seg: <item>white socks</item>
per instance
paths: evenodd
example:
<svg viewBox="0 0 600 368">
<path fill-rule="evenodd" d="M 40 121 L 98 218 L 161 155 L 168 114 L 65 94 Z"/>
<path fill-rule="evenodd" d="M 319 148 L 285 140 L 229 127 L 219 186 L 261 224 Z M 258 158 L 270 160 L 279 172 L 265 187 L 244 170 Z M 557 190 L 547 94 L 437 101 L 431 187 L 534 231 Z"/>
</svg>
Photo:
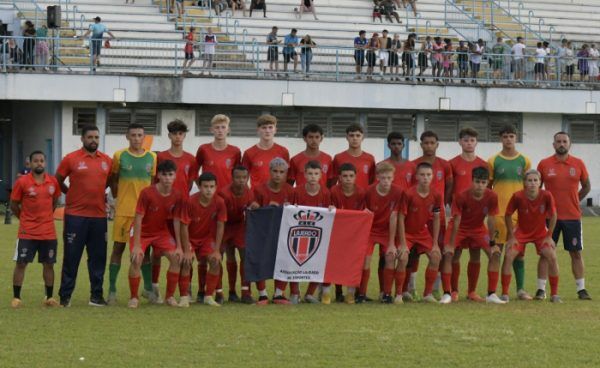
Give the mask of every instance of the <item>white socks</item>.
<svg viewBox="0 0 600 368">
<path fill-rule="evenodd" d="M 540 290 L 546 291 L 546 284 L 547 280 L 545 279 L 537 279 L 537 289 Z"/>
<path fill-rule="evenodd" d="M 577 289 L 577 293 L 578 292 L 585 289 L 585 279 L 583 278 L 579 279 L 576 279 L 575 281 Z"/>
</svg>

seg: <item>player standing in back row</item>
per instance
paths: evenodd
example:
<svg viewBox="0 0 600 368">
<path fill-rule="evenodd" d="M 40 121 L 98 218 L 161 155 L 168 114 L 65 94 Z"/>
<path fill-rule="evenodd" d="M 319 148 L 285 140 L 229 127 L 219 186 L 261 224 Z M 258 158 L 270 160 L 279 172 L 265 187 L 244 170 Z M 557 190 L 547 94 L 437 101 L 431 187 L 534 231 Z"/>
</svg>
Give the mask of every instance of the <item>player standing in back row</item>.
<svg viewBox="0 0 600 368">
<path fill-rule="evenodd" d="M 516 128 L 512 125 L 506 125 L 499 131 L 499 135 L 502 145 L 502 150 L 488 160 L 490 172 L 490 187 L 498 196 L 498 205 L 500 214 L 504 214 L 509 201 L 513 194 L 523 189 L 524 175 L 531 167 L 529 158 L 518 152 L 516 148 L 516 143 L 518 135 Z M 514 261 L 513 266 L 517 288 L 517 295 L 520 300 L 531 300 L 532 298 L 524 288 L 525 270 L 524 253 L 518 255 Z M 504 220 L 504 216 L 496 216 L 496 235 L 494 239 L 495 243 L 501 247 L 505 244 L 509 236 Z M 513 217 L 513 228 L 516 227 L 517 219 L 516 213 Z"/>
</svg>

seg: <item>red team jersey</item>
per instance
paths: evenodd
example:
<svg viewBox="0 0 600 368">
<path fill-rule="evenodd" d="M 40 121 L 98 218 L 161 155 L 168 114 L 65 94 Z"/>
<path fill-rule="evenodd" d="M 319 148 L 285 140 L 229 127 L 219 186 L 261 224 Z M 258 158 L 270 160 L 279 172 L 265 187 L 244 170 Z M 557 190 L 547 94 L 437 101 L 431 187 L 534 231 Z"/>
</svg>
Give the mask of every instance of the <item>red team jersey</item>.
<svg viewBox="0 0 600 368">
<path fill-rule="evenodd" d="M 180 192 L 174 189 L 169 195 L 165 196 L 160 193 L 155 184 L 143 189 L 140 194 L 137 203 L 136 214 L 143 215 L 141 231 L 141 237 L 144 238 L 166 237 L 173 238 L 172 222 L 176 208 L 180 203 L 182 196 Z"/>
<path fill-rule="evenodd" d="M 401 212 L 405 217 L 405 232 L 407 236 L 412 235 L 420 235 L 425 234 L 429 235 L 427 225 L 434 212 L 442 212 L 443 205 L 441 193 L 431 190 L 427 196 L 423 197 L 417 192 L 417 187 L 415 186 L 405 191 L 402 199 Z"/>
<path fill-rule="evenodd" d="M 224 200 L 218 195 L 214 196 L 208 206 L 203 206 L 200 202 L 201 193 L 196 193 L 184 202 L 175 216 L 184 224 L 188 225 L 189 239 L 192 248 L 201 251 L 202 255 L 205 256 L 211 253 L 216 240 L 217 222 L 227 222 L 227 209 Z"/>
<path fill-rule="evenodd" d="M 339 173 L 340 166 L 345 163 L 350 163 L 354 165 L 357 171 L 356 176 L 356 185 L 366 190 L 375 180 L 375 161 L 372 155 L 363 151 L 360 156 L 356 157 L 351 155 L 346 151 L 334 155 L 333 164 L 333 174 L 331 175 L 337 176 Z"/>
<path fill-rule="evenodd" d="M 365 210 L 365 197 L 366 191 L 362 188 L 355 186 L 354 193 L 350 196 L 346 196 L 343 191 L 341 184 L 337 184 L 331 188 L 330 193 L 332 205 L 338 209 L 355 210 Z"/>
<path fill-rule="evenodd" d="M 579 204 L 579 188 L 581 181 L 585 182 L 589 179 L 589 175 L 583 161 L 578 158 L 569 155 L 565 161 L 561 161 L 554 155 L 541 161 L 538 165 L 538 170 L 542 175 L 542 179 L 545 189 L 552 193 L 553 197 L 560 199 L 556 204 L 558 220 L 579 220 L 581 217 L 581 212 Z"/>
<path fill-rule="evenodd" d="M 304 206 L 321 207 L 327 208 L 331 205 L 331 201 L 330 194 L 326 187 L 322 186 L 319 191 L 316 195 L 310 195 L 307 191 L 305 185 L 294 188 L 295 204 Z"/>
<path fill-rule="evenodd" d="M 275 158 L 279 157 L 283 159 L 287 162 L 289 162 L 289 153 L 287 148 L 275 143 L 270 149 L 266 150 L 262 149 L 255 145 L 245 151 L 242 160 L 242 165 L 248 168 L 250 175 L 250 183 L 252 187 L 268 182 L 270 177 L 269 168 L 270 162 Z"/>
<path fill-rule="evenodd" d="M 245 187 L 242 196 L 235 196 L 230 185 L 219 191 L 219 194 L 223 199 L 225 203 L 227 211 L 227 222 L 225 225 L 223 244 L 227 244 L 231 243 L 238 247 L 243 247 L 245 242 L 245 211 L 255 199 L 253 193 L 249 188 Z"/>
<path fill-rule="evenodd" d="M 211 172 L 217 177 L 217 187 L 220 189 L 225 187 L 231 183 L 232 179 L 232 169 L 241 162 L 241 152 L 239 148 L 230 144 L 223 150 L 216 150 L 211 143 L 200 145 L 196 154 L 196 162 L 199 168 L 201 168 L 203 173 L 206 172 Z"/>
<path fill-rule="evenodd" d="M 321 164 L 322 172 L 320 183 L 322 187 L 327 187 L 327 181 L 335 177 L 334 171 L 332 165 L 332 160 L 331 156 L 321 151 L 317 157 L 308 157 L 305 152 L 301 152 L 293 157 L 290 162 L 290 166 L 288 174 L 288 180 L 294 181 L 296 187 L 302 187 L 306 182 L 304 175 L 304 169 L 306 164 L 310 161 L 316 160 Z"/>
<path fill-rule="evenodd" d="M 466 161 L 460 154 L 449 161 L 452 170 L 453 186 L 453 191 L 452 189 L 453 196 L 457 196 L 470 188 L 472 183 L 472 170 L 477 167 L 481 167 L 488 168 L 488 165 L 486 161 L 477 156 L 473 161 Z"/>
<path fill-rule="evenodd" d="M 442 203 L 444 203 L 445 197 L 445 187 L 447 182 L 453 182 L 453 177 L 452 168 L 449 162 L 436 156 L 432 166 L 433 168 L 433 179 L 431 183 L 431 188 L 440 194 L 442 199 Z M 423 156 L 418 158 L 413 161 L 416 165 L 424 161 Z M 441 211 L 441 219 L 445 218 L 444 211 Z M 416 175 L 413 180 L 413 184 L 417 184 Z"/>
<path fill-rule="evenodd" d="M 370 244 L 378 243 L 387 246 L 389 241 L 389 231 L 390 217 L 393 212 L 398 212 L 402 197 L 402 190 L 398 187 L 392 184 L 390 191 L 384 196 L 378 193 L 376 188 L 378 184 L 373 184 L 366 190 L 365 199 L 365 205 L 367 209 L 373 212 L 374 216 L 370 236 Z"/>
<path fill-rule="evenodd" d="M 546 237 L 548 230 L 546 224 L 546 220 L 556 213 L 555 203 L 552 194 L 548 191 L 541 189 L 538 195 L 534 200 L 530 200 L 526 195 L 524 189 L 513 194 L 507 206 L 506 215 L 511 215 L 517 210 L 518 216 L 517 227 L 515 231 L 515 236 L 519 243 L 532 242 Z"/>
<path fill-rule="evenodd" d="M 181 195 L 188 199 L 189 196 L 189 192 L 191 188 L 190 184 L 198 178 L 198 174 L 199 168 L 195 158 L 193 155 L 184 151 L 181 157 L 174 157 L 168 150 L 157 153 L 157 165 L 164 161 L 170 160 L 174 162 L 177 168 L 176 173 L 176 177 L 173 186 L 174 190 L 179 191 Z M 154 180 L 158 183 L 158 177 Z"/>
<path fill-rule="evenodd" d="M 485 216 L 495 216 L 499 214 L 497 194 L 490 189 L 486 188 L 482 198 L 478 200 L 474 198 L 470 189 L 462 192 L 454 197 L 452 205 L 452 216 L 462 216 L 461 217 L 459 228 L 455 241 L 455 245 L 465 248 L 471 247 L 476 248 L 488 248 L 490 240 L 488 230 L 484 224 Z M 446 231 L 446 243 L 450 242 L 451 231 Z M 448 227 L 450 229 L 454 228 L 454 217 L 450 221 Z"/>
<path fill-rule="evenodd" d="M 11 201 L 20 202 L 21 206 L 19 220 L 18 239 L 48 240 L 56 240 L 56 233 L 54 223 L 54 201 L 60 197 L 60 192 L 57 180 L 52 175 L 44 174 L 42 183 L 38 184 L 35 180 L 32 173 L 22 176 L 15 182 L 10 196 Z"/>
<path fill-rule="evenodd" d="M 269 187 L 267 183 L 264 183 L 254 188 L 254 194 L 256 202 L 262 207 L 271 205 L 272 203 L 276 203 L 278 205 L 282 205 L 285 203 L 293 204 L 295 200 L 294 189 L 293 187 L 286 183 L 283 183 L 281 190 L 278 192 L 273 192 Z"/>
<path fill-rule="evenodd" d="M 413 185 L 413 179 L 415 175 L 416 170 L 416 166 L 414 162 L 406 160 L 407 161 L 399 162 L 395 161 L 390 158 L 383 161 L 387 162 L 393 165 L 395 168 L 393 184 L 397 185 L 399 187 L 403 190 L 407 189 Z"/>
</svg>

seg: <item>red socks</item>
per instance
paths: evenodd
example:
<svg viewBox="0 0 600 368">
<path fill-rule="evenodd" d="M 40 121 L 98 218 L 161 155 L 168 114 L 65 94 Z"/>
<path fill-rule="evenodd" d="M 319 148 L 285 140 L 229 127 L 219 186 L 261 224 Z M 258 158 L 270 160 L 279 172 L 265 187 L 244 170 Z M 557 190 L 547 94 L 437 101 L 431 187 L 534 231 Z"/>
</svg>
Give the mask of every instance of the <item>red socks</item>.
<svg viewBox="0 0 600 368">
<path fill-rule="evenodd" d="M 265 280 L 261 280 L 261 281 L 256 282 L 256 286 L 259 292 L 260 291 L 266 290 L 266 282 Z"/>
<path fill-rule="evenodd" d="M 512 276 L 511 274 L 506 274 L 508 275 L 502 274 L 501 279 L 502 289 L 502 293 L 503 295 L 507 295 L 509 292 L 510 284 Z"/>
<path fill-rule="evenodd" d="M 138 296 L 139 285 L 141 280 L 140 276 L 136 277 L 129 277 L 130 295 L 131 298 L 139 299 Z"/>
<path fill-rule="evenodd" d="M 438 269 L 435 269 L 427 268 L 425 274 L 425 288 L 423 296 L 426 296 L 431 294 L 433 289 L 434 284 L 437 277 L 438 271 Z"/>
<path fill-rule="evenodd" d="M 153 284 L 157 284 L 159 282 L 159 278 L 161 269 L 161 265 L 160 263 L 156 264 L 153 263 L 152 266 L 152 282 Z"/>
<path fill-rule="evenodd" d="M 454 278 L 454 274 L 453 272 L 451 273 L 442 273 L 441 277 L 442 279 L 442 286 L 444 293 L 449 293 L 454 290 L 453 285 Z M 453 270 L 454 272 L 454 268 L 453 266 Z"/>
<path fill-rule="evenodd" d="M 451 291 L 458 291 L 459 283 L 461 268 L 461 264 L 458 262 L 454 263 L 452 263 L 451 284 Z"/>
<path fill-rule="evenodd" d="M 396 295 L 402 295 L 404 288 L 404 284 L 406 277 L 406 271 L 402 271 L 404 272 L 395 272 L 396 291 Z"/>
<path fill-rule="evenodd" d="M 316 290 L 319 284 L 319 283 L 314 282 L 310 282 L 307 288 L 306 295 L 314 295 L 314 293 Z"/>
<path fill-rule="evenodd" d="M 475 292 L 477 288 L 477 285 L 480 272 L 480 268 L 481 264 L 479 262 L 475 263 L 473 262 L 469 262 L 468 265 L 467 273 L 468 279 L 468 293 Z"/>
<path fill-rule="evenodd" d="M 169 272 L 171 271 L 167 272 L 167 284 L 165 298 L 166 299 L 173 297 L 175 291 L 178 285 L 179 279 L 179 273 L 177 272 Z"/>
<path fill-rule="evenodd" d="M 279 289 L 280 290 L 285 291 L 286 285 L 287 287 L 287 282 L 278 280 L 274 280 L 274 283 L 275 289 Z"/>
<path fill-rule="evenodd" d="M 558 294 L 558 288 L 559 280 L 559 276 L 549 276 L 549 280 L 551 291 L 551 296 L 559 295 Z"/>
<path fill-rule="evenodd" d="M 491 293 L 495 293 L 496 291 L 499 278 L 499 272 L 488 271 L 488 294 Z"/>
<path fill-rule="evenodd" d="M 234 260 L 234 262 L 226 262 L 226 266 L 228 277 L 229 292 L 231 293 L 236 291 L 237 273 L 237 264 Z"/>
<path fill-rule="evenodd" d="M 392 288 L 394 280 L 395 273 L 395 269 L 390 269 L 386 268 L 384 269 L 383 270 L 383 290 L 384 294 L 389 295 L 391 295 Z"/>
<path fill-rule="evenodd" d="M 180 295 L 181 297 L 185 296 L 189 296 L 189 289 L 191 281 L 191 275 L 180 275 L 178 282 L 179 282 L 179 289 Z"/>
<path fill-rule="evenodd" d="M 300 295 L 300 290 L 299 283 L 297 282 L 290 282 L 290 294 L 295 295 Z"/>
<path fill-rule="evenodd" d="M 361 295 L 366 296 L 368 284 L 370 276 L 370 269 L 363 269 L 362 274 L 359 290 L 359 295 Z"/>
<path fill-rule="evenodd" d="M 207 273 L 206 276 L 206 291 L 205 295 L 207 296 L 211 296 L 214 294 L 215 290 L 220 278 L 220 275 L 218 274 Z"/>
</svg>

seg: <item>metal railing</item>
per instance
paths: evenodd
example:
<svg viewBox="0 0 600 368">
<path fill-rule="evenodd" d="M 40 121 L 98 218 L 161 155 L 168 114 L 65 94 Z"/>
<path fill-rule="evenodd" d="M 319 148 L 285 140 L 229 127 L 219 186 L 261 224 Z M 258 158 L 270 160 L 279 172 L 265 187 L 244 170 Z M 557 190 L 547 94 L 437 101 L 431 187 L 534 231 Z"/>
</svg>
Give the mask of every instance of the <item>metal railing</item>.
<svg viewBox="0 0 600 368">
<path fill-rule="evenodd" d="M 105 40 L 90 40 L 85 47 L 82 38 L 33 38 L 0 36 L 0 71 L 5 72 L 19 72 L 32 69 L 36 72 L 81 73 L 166 74 L 176 76 L 210 73 L 221 76 L 242 76 L 250 78 L 280 78 L 330 80 L 338 81 L 362 78 L 382 82 L 453 84 L 476 83 L 483 85 L 521 85 L 560 88 L 568 87 L 583 88 L 600 88 L 598 77 L 598 59 L 572 56 L 560 57 L 553 53 L 548 56 L 525 55 L 519 56 L 511 55 L 508 47 L 503 55 L 486 52 L 480 57 L 468 51 L 443 52 L 435 57 L 421 50 L 417 51 L 356 49 L 351 47 L 318 46 L 311 48 L 277 46 L 260 43 L 255 39 L 250 42 L 223 42 L 216 44 L 195 42 L 192 53 L 194 61 L 186 59 L 185 40 L 167 41 L 122 39 L 112 40 L 109 48 L 102 47 Z M 62 60 L 57 60 L 46 55 L 42 58 L 35 54 L 35 43 L 42 41 L 62 49 Z M 101 59 L 100 65 L 96 64 L 95 55 Z M 355 71 L 360 64 L 360 74 Z"/>
<path fill-rule="evenodd" d="M 474 13 L 470 14 L 461 6 L 457 5 L 453 0 L 445 0 L 444 7 L 444 21 L 446 26 L 451 29 L 461 37 L 466 40 L 473 42 L 482 39 L 487 42 L 491 42 L 494 38 L 493 33 L 488 29 L 487 29 L 483 20 L 479 20 L 474 17 Z"/>
</svg>

